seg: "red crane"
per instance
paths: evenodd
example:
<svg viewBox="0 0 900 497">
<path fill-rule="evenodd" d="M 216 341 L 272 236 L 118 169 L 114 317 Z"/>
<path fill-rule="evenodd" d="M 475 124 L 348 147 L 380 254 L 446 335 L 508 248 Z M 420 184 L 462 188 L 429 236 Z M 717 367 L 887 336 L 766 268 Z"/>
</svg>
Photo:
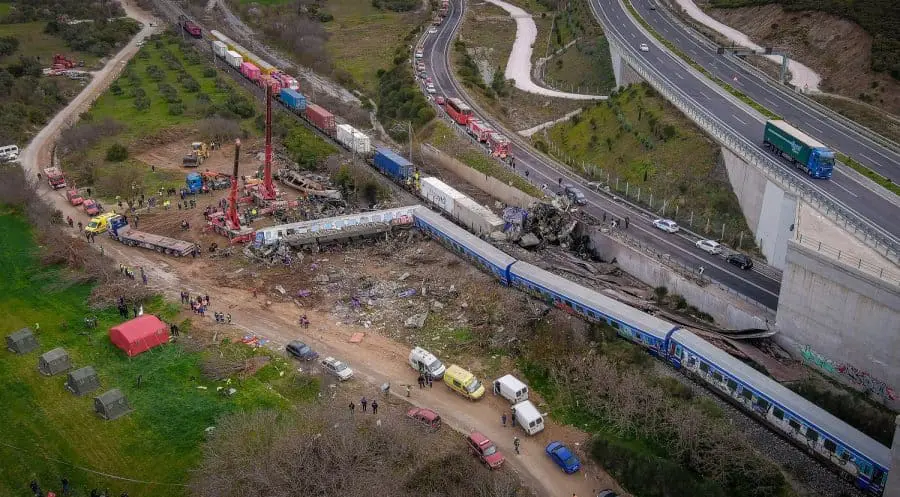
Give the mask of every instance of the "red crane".
<svg viewBox="0 0 900 497">
<path fill-rule="evenodd" d="M 228 199 L 228 206 L 226 214 L 226 224 L 228 229 L 235 231 L 239 231 L 241 227 L 237 209 L 238 197 L 238 177 L 239 155 L 241 144 L 240 139 L 235 139 L 235 145 L 234 166 L 230 193 Z"/>
<path fill-rule="evenodd" d="M 272 86 L 267 84 L 266 87 L 266 97 L 265 150 L 265 161 L 263 177 L 263 181 L 260 192 L 261 197 L 266 201 L 274 201 L 277 197 L 277 192 L 272 177 Z"/>
</svg>

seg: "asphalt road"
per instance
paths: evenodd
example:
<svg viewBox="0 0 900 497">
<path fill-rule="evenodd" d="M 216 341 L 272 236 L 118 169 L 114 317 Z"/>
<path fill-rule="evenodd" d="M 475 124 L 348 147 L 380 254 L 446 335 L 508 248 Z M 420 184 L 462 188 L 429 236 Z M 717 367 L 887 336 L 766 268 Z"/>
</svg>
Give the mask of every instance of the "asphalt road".
<svg viewBox="0 0 900 497">
<path fill-rule="evenodd" d="M 634 0 L 633 4 L 638 12 L 655 30 L 688 54 L 692 59 L 717 76 L 728 82 L 753 99 L 776 113 L 803 131 L 896 182 L 900 180 L 900 154 L 859 133 L 855 129 L 797 97 L 787 96 L 774 80 L 747 69 L 745 65 L 729 57 L 716 54 L 710 42 L 699 40 L 671 18 L 671 13 L 660 7 L 656 10 L 650 10 L 650 3 L 657 0 Z M 761 129 L 755 138 L 761 140 L 762 133 Z"/>
<path fill-rule="evenodd" d="M 486 121 L 512 139 L 511 154 L 515 157 L 516 169 L 522 175 L 526 169 L 530 171 L 529 180 L 536 185 L 547 184 L 554 191 L 558 190 L 558 178 L 563 177 L 563 183 L 572 183 L 580 186 L 588 200 L 585 211 L 601 219 L 605 213 L 623 220 L 627 215 L 631 219 L 628 234 L 655 249 L 659 253 L 666 254 L 689 268 L 704 268 L 704 275 L 770 309 L 776 309 L 780 287 L 780 281 L 764 274 L 772 274 L 770 267 L 745 271 L 726 263 L 722 257 L 709 255 L 693 246 L 697 239 L 685 234 L 667 234 L 653 227 L 651 220 L 602 194 L 587 188 L 585 181 L 573 174 L 565 167 L 556 165 L 550 160 L 516 137 L 510 130 L 505 130 L 494 118 L 476 110 L 479 118 Z M 463 0 L 451 0 L 449 14 L 436 33 L 429 34 L 424 44 L 424 60 L 427 73 L 431 77 L 439 95 L 462 98 L 472 104 L 453 77 L 448 62 L 448 55 L 455 32 L 462 18 Z"/>
<path fill-rule="evenodd" d="M 693 59 L 752 98 L 803 129 L 857 158 L 879 158 L 884 167 L 896 172 L 900 159 L 896 154 L 853 133 L 825 116 L 820 120 L 811 113 L 812 109 L 780 94 L 761 78 L 741 68 L 737 63 L 717 54 L 673 25 L 661 12 L 649 10 L 646 0 L 634 0 L 638 12 L 665 37 L 674 43 Z M 723 89 L 702 75 L 695 75 L 684 61 L 664 48 L 656 39 L 645 35 L 637 22 L 617 0 L 591 0 L 595 14 L 609 36 L 622 40 L 631 47 L 675 87 L 683 92 L 696 106 L 709 110 L 735 132 L 758 144 L 761 150 L 764 118 L 755 111 L 737 103 Z M 880 196 L 876 195 L 842 171 L 843 166 L 837 166 L 831 180 L 814 180 L 798 169 L 791 167 L 786 160 L 778 159 L 786 171 L 840 203 L 883 233 L 900 240 L 900 208 Z M 639 52 L 636 47 L 645 42 L 650 48 L 649 52 Z M 812 121 L 815 128 L 824 132 L 819 133 L 809 127 Z"/>
</svg>

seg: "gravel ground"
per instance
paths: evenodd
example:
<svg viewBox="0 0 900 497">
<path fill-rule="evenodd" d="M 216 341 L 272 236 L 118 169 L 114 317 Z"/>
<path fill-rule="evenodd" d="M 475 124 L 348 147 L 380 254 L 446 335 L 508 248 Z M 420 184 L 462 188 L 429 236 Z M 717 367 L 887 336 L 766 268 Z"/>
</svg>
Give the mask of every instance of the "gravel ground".
<svg viewBox="0 0 900 497">
<path fill-rule="evenodd" d="M 786 473 L 793 488 L 801 495 L 823 497 L 864 497 L 864 495 L 850 483 L 794 445 L 774 433 L 768 428 L 748 416 L 731 404 L 702 386 L 660 363 L 654 365 L 657 373 L 674 378 L 691 389 L 695 395 L 706 397 L 719 406 L 738 432 L 742 433 L 757 451 L 780 466 Z"/>
</svg>

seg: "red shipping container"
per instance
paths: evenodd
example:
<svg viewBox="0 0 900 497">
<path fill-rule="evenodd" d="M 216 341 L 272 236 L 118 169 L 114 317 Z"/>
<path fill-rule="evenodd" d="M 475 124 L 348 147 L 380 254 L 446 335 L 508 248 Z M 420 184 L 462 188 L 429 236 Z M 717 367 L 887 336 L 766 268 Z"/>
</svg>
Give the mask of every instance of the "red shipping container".
<svg viewBox="0 0 900 497">
<path fill-rule="evenodd" d="M 110 329 L 109 335 L 112 343 L 124 351 L 130 357 L 137 355 L 154 347 L 169 342 L 169 330 L 167 325 L 155 316 L 146 314 L 125 322 Z"/>
<path fill-rule="evenodd" d="M 323 131 L 332 136 L 335 134 L 335 122 L 333 114 L 321 107 L 315 104 L 309 103 L 306 109 L 306 113 L 307 119 Z"/>
<path fill-rule="evenodd" d="M 267 85 L 271 87 L 273 95 L 275 95 L 279 93 L 282 87 L 282 83 L 271 75 L 262 74 L 260 77 L 258 84 L 261 88 L 265 89 Z"/>
<path fill-rule="evenodd" d="M 249 62 L 243 62 L 240 67 L 240 71 L 243 76 L 250 80 L 254 82 L 258 81 L 260 77 L 260 69 L 255 65 Z"/>
</svg>

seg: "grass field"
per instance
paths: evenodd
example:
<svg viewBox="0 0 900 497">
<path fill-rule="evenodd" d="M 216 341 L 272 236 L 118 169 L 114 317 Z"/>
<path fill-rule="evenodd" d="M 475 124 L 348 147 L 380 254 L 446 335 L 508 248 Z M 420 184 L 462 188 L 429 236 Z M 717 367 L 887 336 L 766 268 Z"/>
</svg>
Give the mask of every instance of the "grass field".
<svg viewBox="0 0 900 497">
<path fill-rule="evenodd" d="M 0 20 L 10 12 L 12 8 L 12 4 L 10 3 L 4 2 L 0 2 Z"/>
<path fill-rule="evenodd" d="M 327 43 L 327 48 L 337 68 L 347 71 L 360 86 L 368 93 L 374 95 L 377 90 L 377 70 L 382 69 L 391 69 L 394 51 L 411 30 L 426 20 L 430 14 L 426 11 L 399 13 L 375 8 L 369 0 L 329 0 L 324 8 L 335 18 L 324 26 L 331 36 Z"/>
<path fill-rule="evenodd" d="M 609 174 L 610 187 L 625 192 L 627 183 L 630 198 L 634 199 L 640 190 L 640 203 L 661 215 L 676 219 L 686 227 L 693 218 L 693 228 L 703 234 L 709 218 L 710 236 L 721 233 L 722 223 L 726 225 L 724 242 L 735 246 L 742 230 L 744 247 L 748 248 L 752 238 L 729 182 L 723 166 L 717 165 L 718 147 L 678 111 L 646 85 L 636 85 L 618 94 L 607 103 L 600 103 L 587 109 L 580 116 L 552 127 L 546 135 L 535 135 L 535 146 L 544 147 L 544 139 L 561 151 L 560 158 L 569 159 L 569 165 L 580 174 L 592 180 L 606 181 Z"/>
<path fill-rule="evenodd" d="M 47 23 L 42 21 L 35 22 L 14 24 L 0 24 L 0 36 L 15 36 L 20 42 L 18 49 L 13 54 L 0 58 L 0 65 L 5 65 L 18 60 L 19 56 L 31 56 L 38 57 L 44 67 L 50 66 L 54 54 L 59 53 L 66 55 L 69 59 L 84 60 L 86 67 L 90 67 L 97 63 L 98 58 L 90 54 L 73 51 L 67 47 L 64 40 L 58 37 L 43 33 Z M 4 5 L 8 8 L 10 4 L 0 4 L 0 18 L 4 15 L 2 11 Z"/>
<path fill-rule="evenodd" d="M 319 387 L 313 382 L 303 389 L 294 388 L 277 370 L 291 370 L 281 359 L 267 365 L 254 376 L 231 384 L 239 391 L 229 399 L 215 393 L 219 383 L 204 379 L 200 373 L 201 353 L 188 353 L 178 343 L 165 346 L 129 359 L 107 339 L 108 328 L 122 321 L 115 310 L 92 311 L 85 305 L 91 285 L 64 285 L 65 271 L 38 266 L 38 251 L 25 218 L 4 207 L 0 214 L 0 269 L 4 274 L 4 292 L 0 293 L 0 310 L 4 317 L 4 335 L 26 326 L 36 329 L 41 352 L 62 346 L 68 351 L 76 368 L 91 364 L 100 374 L 101 392 L 114 387 L 123 389 L 134 412 L 113 422 L 103 421 L 93 413 L 93 398 L 77 398 L 62 387 L 66 376 L 44 377 L 35 370 L 39 351 L 17 357 L 4 350 L 0 355 L 0 402 L 4 412 L 0 451 L 0 495 L 25 495 L 28 482 L 33 478 L 40 480 L 43 490 L 59 489 L 59 477 L 66 476 L 83 497 L 92 487 L 108 488 L 116 495 L 126 490 L 131 496 L 185 496 L 183 485 L 200 456 L 199 448 L 207 427 L 214 425 L 217 417 L 225 413 L 262 407 L 284 408 L 292 401 L 314 398 Z M 172 320 L 179 308 L 156 300 L 146 304 L 144 310 Z M 127 478 L 168 484 L 148 484 L 128 482 L 88 472 L 78 467 Z M 98 317 L 98 328 L 87 331 L 81 323 L 88 314 Z M 227 353 L 250 354 L 250 349 L 238 344 Z"/>
<path fill-rule="evenodd" d="M 561 54 L 549 61 L 545 73 L 545 82 L 561 90 L 603 95 L 608 95 L 616 86 L 608 42 L 604 36 L 589 38 L 583 38 L 567 49 Z"/>
</svg>

